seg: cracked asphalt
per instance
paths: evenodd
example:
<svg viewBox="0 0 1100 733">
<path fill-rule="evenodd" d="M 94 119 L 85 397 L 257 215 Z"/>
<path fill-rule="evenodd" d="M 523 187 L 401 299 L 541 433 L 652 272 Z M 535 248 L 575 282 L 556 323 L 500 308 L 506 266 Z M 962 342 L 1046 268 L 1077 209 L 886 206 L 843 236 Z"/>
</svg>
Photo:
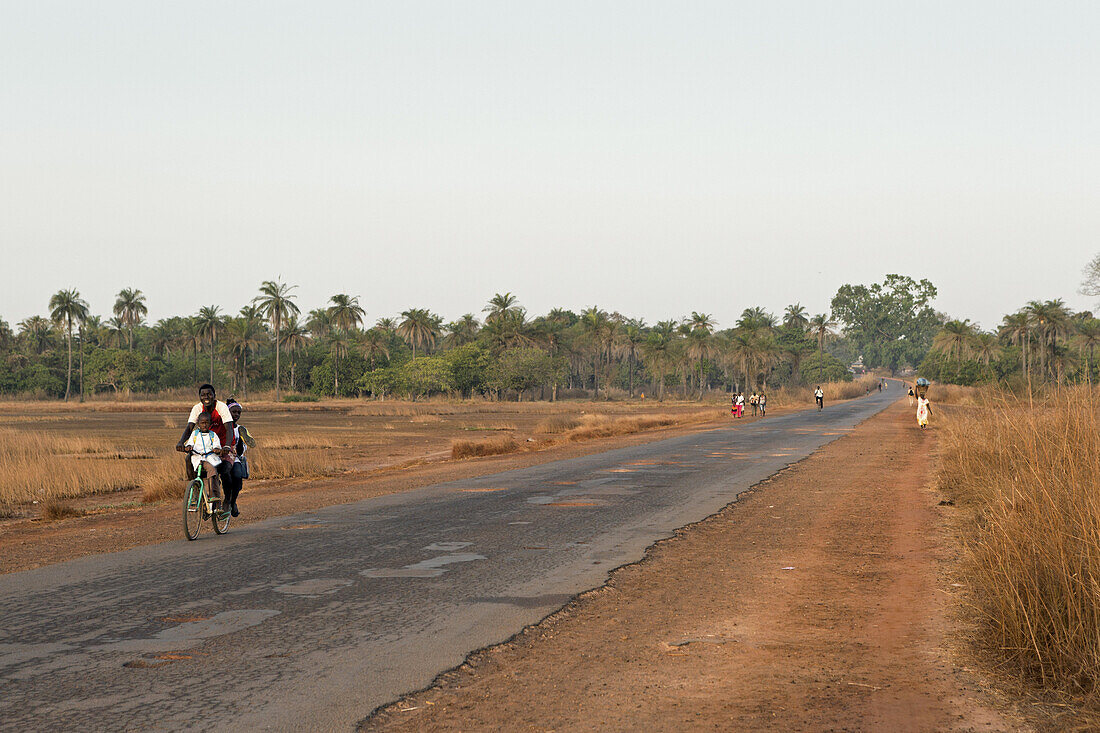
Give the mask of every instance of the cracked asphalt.
<svg viewBox="0 0 1100 733">
<path fill-rule="evenodd" d="M 196 542 L 176 541 L 0 576 L 0 728 L 15 730 L 349 730 L 379 706 L 429 684 L 438 673 L 460 664 L 470 651 L 502 641 L 565 605 L 574 595 L 602 584 L 613 568 L 641 559 L 647 546 L 719 510 L 748 488 L 840 436 L 902 395 L 897 386 L 856 400 L 761 420 L 732 421 L 727 427 L 265 521 L 217 538 L 208 527 Z"/>
</svg>

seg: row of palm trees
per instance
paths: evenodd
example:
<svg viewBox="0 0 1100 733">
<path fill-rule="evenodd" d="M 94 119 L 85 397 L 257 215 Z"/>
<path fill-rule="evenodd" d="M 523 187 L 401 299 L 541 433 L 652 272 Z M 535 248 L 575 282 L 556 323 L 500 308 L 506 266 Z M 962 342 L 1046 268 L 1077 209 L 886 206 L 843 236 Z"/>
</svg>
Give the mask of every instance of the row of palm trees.
<svg viewBox="0 0 1100 733">
<path fill-rule="evenodd" d="M 1100 345 L 1100 321 L 1087 311 L 1074 314 L 1061 299 L 1031 301 L 1015 312 L 1005 316 L 996 332 L 983 332 L 968 320 L 953 320 L 946 322 L 933 341 L 933 350 L 943 355 L 949 362 L 956 363 L 974 359 L 987 367 L 1002 355 L 1005 345 L 1019 347 L 1021 374 L 1060 381 L 1080 366 L 1076 356 L 1083 356 L 1086 375 L 1089 380 L 1096 347 Z M 1076 355 L 1070 347 L 1076 347 Z"/>
<path fill-rule="evenodd" d="M 333 392 L 339 393 L 340 361 L 354 349 L 374 368 L 378 362 L 389 359 L 395 337 L 407 343 L 414 358 L 478 342 L 494 353 L 510 348 L 540 348 L 569 365 L 570 380 L 590 381 L 597 396 L 612 370 L 625 366 L 627 387 L 633 397 L 642 371 L 655 383 L 662 399 L 667 375 L 679 374 L 685 395 L 695 391 L 701 397 L 709 385 L 708 370 L 721 369 L 735 385 L 767 380 L 773 367 L 785 358 L 797 365 L 809 342 L 822 351 L 836 324 L 825 313 L 811 317 L 799 303 L 786 308 L 782 321 L 761 308 L 747 308 L 732 328 L 719 332 L 713 315 L 696 311 L 684 319 L 662 321 L 652 325 L 592 306 L 578 314 L 558 308 L 532 320 L 512 292 L 494 294 L 483 309 L 483 322 L 470 312 L 451 322 L 424 308 L 409 308 L 397 318 L 380 317 L 373 326 L 363 328 L 366 314 L 356 295 L 334 294 L 326 306 L 302 315 L 293 286 L 279 281 L 263 281 L 255 298 L 234 317 L 215 305 L 203 306 L 194 316 L 163 319 L 144 330 L 150 352 L 160 355 L 182 350 L 193 353 L 197 370 L 199 351 L 208 350 L 210 378 L 213 382 L 217 352 L 233 358 L 233 374 L 247 390 L 249 361 L 265 344 L 273 347 L 275 362 L 274 384 L 276 400 L 282 397 L 282 355 L 291 355 L 291 385 L 295 384 L 296 355 L 313 343 L 323 344 L 334 357 Z M 131 288 L 120 291 L 113 307 L 114 317 L 105 322 L 92 315 L 77 289 L 59 290 L 50 300 L 49 320 L 36 315 L 20 323 L 20 335 L 40 354 L 47 348 L 55 328 L 62 329 L 68 353 L 65 398 L 70 400 L 73 390 L 73 342 L 99 344 L 133 350 L 135 329 L 143 326 L 148 311 L 143 291 Z M 782 343 L 777 337 L 781 327 L 797 335 L 796 344 Z M 77 368 L 83 400 L 84 348 L 79 348 Z M 5 335 L 0 327 L 0 346 Z"/>
</svg>

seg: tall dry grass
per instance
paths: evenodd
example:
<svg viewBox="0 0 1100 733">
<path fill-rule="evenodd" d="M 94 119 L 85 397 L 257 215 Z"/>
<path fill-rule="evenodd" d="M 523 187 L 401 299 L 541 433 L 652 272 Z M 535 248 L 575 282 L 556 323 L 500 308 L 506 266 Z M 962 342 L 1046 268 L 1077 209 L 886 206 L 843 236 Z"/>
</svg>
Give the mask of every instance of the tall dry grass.
<svg viewBox="0 0 1100 733">
<path fill-rule="evenodd" d="M 869 392 L 877 390 L 879 378 L 873 375 L 865 375 L 848 382 L 829 382 L 821 385 L 826 404 L 837 401 L 851 399 L 865 395 Z M 802 406 L 813 405 L 815 401 L 813 393 L 816 385 L 794 387 L 783 387 L 768 393 L 768 407 L 774 407 Z"/>
<path fill-rule="evenodd" d="M 955 411 L 939 420 L 942 454 L 937 476 L 940 488 L 968 511 L 965 567 L 991 648 L 1023 676 L 1044 686 L 1096 701 L 1100 676 L 1100 393 L 1084 386 L 1050 390 L 1039 403 L 990 391 L 976 410 Z"/>
</svg>

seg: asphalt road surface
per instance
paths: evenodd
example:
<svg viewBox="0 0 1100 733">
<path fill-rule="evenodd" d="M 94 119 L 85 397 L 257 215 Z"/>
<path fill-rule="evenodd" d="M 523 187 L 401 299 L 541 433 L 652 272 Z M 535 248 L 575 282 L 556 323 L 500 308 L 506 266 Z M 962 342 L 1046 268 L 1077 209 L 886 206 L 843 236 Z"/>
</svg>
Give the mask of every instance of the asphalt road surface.
<svg viewBox="0 0 1100 733">
<path fill-rule="evenodd" d="M 378 706 L 428 684 L 440 672 L 460 664 L 469 651 L 504 640 L 564 605 L 575 594 L 602 584 L 612 568 L 640 559 L 647 545 L 719 510 L 744 490 L 835 439 L 900 396 L 896 388 L 852 401 L 761 420 L 732 421 L 728 427 L 266 521 L 217 537 L 206 527 L 197 542 L 176 541 L 0 576 L 0 728 L 15 730 L 348 730 Z"/>
</svg>

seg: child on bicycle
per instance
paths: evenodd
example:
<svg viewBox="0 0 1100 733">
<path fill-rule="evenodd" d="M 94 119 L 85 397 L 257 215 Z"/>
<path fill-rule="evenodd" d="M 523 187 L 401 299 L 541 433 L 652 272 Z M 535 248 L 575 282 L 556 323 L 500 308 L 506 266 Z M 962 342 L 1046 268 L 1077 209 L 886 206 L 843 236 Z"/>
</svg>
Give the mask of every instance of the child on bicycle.
<svg viewBox="0 0 1100 733">
<path fill-rule="evenodd" d="M 211 416 L 207 413 L 201 413 L 197 418 L 195 428 L 184 445 L 185 450 L 190 449 L 192 467 L 197 473 L 201 466 L 205 469 L 205 473 L 210 489 L 209 495 L 212 501 L 220 501 L 222 497 L 221 483 L 217 468 L 222 462 L 223 447 L 217 435 L 211 428 Z"/>
</svg>

